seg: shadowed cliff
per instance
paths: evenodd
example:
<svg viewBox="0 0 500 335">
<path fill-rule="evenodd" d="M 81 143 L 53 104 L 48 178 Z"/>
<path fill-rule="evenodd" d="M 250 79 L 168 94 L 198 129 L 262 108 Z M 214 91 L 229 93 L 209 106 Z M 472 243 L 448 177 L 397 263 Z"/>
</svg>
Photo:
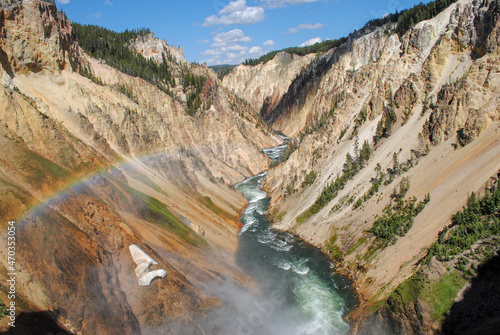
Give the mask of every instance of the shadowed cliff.
<svg viewBox="0 0 500 335">
<path fill-rule="evenodd" d="M 498 334 L 500 327 L 500 252 L 478 268 L 478 275 L 471 280 L 470 285 L 463 294 L 463 298 L 452 306 L 443 323 L 442 330 L 442 335 L 489 335 Z"/>
</svg>

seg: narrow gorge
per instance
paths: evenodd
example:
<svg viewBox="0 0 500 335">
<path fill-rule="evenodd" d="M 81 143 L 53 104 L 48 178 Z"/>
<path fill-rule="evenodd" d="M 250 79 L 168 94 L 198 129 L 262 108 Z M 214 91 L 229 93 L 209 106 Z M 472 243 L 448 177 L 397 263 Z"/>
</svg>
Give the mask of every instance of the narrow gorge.
<svg viewBox="0 0 500 335">
<path fill-rule="evenodd" d="M 433 13 L 404 28 L 398 17 L 415 14 L 420 7 L 374 20 L 342 39 L 334 41 L 327 51 L 298 54 L 290 50 L 273 53 L 266 59 L 248 61 L 220 76 L 205 64 L 187 62 L 182 48 L 175 48 L 145 28 L 118 33 L 96 26 L 72 23 L 53 1 L 25 0 L 0 0 L 0 227 L 2 231 L 0 247 L 0 334 L 297 334 L 494 334 L 500 323 L 499 213 L 500 205 L 500 6 L 497 0 L 432 1 Z M 9 318 L 13 275 L 15 279 L 15 328 Z M 162 276 L 140 281 L 149 270 Z M 9 258 L 11 242 L 15 241 L 15 263 Z"/>
</svg>

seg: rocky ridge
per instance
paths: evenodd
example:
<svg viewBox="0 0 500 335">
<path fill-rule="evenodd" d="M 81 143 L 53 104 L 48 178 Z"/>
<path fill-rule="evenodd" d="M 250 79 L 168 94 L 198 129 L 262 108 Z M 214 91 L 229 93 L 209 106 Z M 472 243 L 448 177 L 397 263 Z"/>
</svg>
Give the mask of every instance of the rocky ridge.
<svg viewBox="0 0 500 335">
<path fill-rule="evenodd" d="M 158 62 L 163 61 L 163 57 L 167 58 L 172 57 L 176 62 L 185 64 L 187 63 L 185 59 L 184 52 L 180 45 L 178 48 L 168 45 L 167 41 L 160 39 L 155 37 L 154 33 L 151 33 L 143 37 L 143 36 L 138 37 L 132 44 L 131 42 L 130 48 L 141 54 L 148 59 L 152 58 Z"/>
</svg>

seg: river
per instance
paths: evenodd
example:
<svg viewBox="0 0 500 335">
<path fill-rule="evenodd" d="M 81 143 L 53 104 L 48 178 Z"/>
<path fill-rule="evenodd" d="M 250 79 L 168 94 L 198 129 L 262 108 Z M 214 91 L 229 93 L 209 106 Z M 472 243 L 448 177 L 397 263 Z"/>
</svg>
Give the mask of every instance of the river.
<svg viewBox="0 0 500 335">
<path fill-rule="evenodd" d="M 330 335 L 343 334 L 349 329 L 349 325 L 343 318 L 355 305 L 354 293 L 348 279 L 335 273 L 335 267 L 321 251 L 292 234 L 275 230 L 271 227 L 264 213 L 269 208 L 269 200 L 266 193 L 259 188 L 267 171 L 251 177 L 235 186 L 250 201 L 241 218 L 243 226 L 239 234 L 239 248 L 237 254 L 238 265 L 246 271 L 264 293 L 261 303 L 254 303 L 257 307 L 253 314 L 240 321 L 239 332 L 243 334 L 259 333 L 253 329 L 264 324 L 266 333 L 280 335 Z M 288 140 L 286 136 L 279 134 L 286 143 L 276 147 L 263 150 L 273 161 L 280 159 L 286 149 Z"/>
</svg>

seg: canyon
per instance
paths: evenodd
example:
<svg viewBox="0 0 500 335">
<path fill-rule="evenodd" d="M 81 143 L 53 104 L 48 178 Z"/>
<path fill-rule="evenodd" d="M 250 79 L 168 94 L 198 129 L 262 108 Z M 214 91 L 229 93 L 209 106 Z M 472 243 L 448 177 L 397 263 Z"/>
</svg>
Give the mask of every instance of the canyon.
<svg viewBox="0 0 500 335">
<path fill-rule="evenodd" d="M 168 322 L 172 329 L 198 330 L 195 321 L 207 311 L 216 309 L 222 303 L 210 293 L 216 283 L 231 279 L 243 283 L 251 280 L 234 266 L 234 254 L 237 248 L 237 234 L 241 225 L 237 217 L 247 200 L 231 185 L 267 168 L 268 162 L 259 149 L 282 143 L 277 136 L 266 134 L 246 105 L 237 97 L 219 84 L 216 75 L 208 69 L 174 58 L 170 67 L 210 78 L 214 84 L 208 89 L 213 97 L 211 106 L 195 117 L 188 116 L 181 97 L 169 95 L 140 78 L 128 76 L 85 54 L 78 45 L 69 20 L 50 3 L 34 1 L 11 3 L 2 2 L 1 16 L 2 38 L 1 110 L 2 130 L 1 197 L 2 229 L 14 218 L 17 222 L 17 302 L 21 313 L 50 312 L 68 330 L 96 334 L 155 333 L 155 329 Z M 136 244 L 157 261 L 158 267 L 167 271 L 167 278 L 153 282 L 148 291 L 139 291 L 133 270 L 135 266 L 128 250 L 130 244 Z M 79 73 L 85 65 L 103 82 L 98 84 Z M 154 57 L 155 51 L 142 44 L 141 52 L 147 57 Z M 2 267 L 7 268 L 6 250 L 2 250 Z M 131 90 L 128 97 L 118 89 L 124 86 Z M 6 293 L 2 292 L 2 300 L 7 301 Z"/>
<path fill-rule="evenodd" d="M 441 231 L 450 225 L 450 218 L 467 203 L 471 192 L 480 193 L 497 185 L 500 168 L 500 7 L 497 1 L 458 0 L 429 20 L 419 22 L 401 36 L 393 32 L 395 23 L 363 28 L 348 36 L 347 42 L 324 53 L 301 56 L 281 52 L 265 64 L 237 66 L 221 80 L 208 66 L 186 62 L 182 48 L 175 48 L 150 33 L 136 38 L 128 48 L 148 60 L 165 63 L 174 78 L 163 86 L 127 74 L 86 53 L 79 44 L 69 19 L 50 2 L 27 0 L 1 1 L 0 13 L 0 135 L 0 229 L 7 231 L 8 221 L 16 220 L 17 247 L 16 288 L 19 319 L 39 326 L 38 331 L 89 334 L 234 334 L 226 324 L 242 315 L 227 298 L 236 292 L 257 292 L 256 283 L 237 264 L 242 210 L 249 203 L 235 185 L 268 169 L 261 186 L 271 199 L 267 215 L 274 229 L 293 234 L 324 251 L 335 264 L 336 271 L 350 277 L 359 303 L 347 318 L 352 334 L 389 333 L 439 333 L 444 319 L 435 317 L 432 302 L 418 301 L 401 309 L 393 308 L 396 294 L 419 271 L 424 271 L 431 286 L 452 273 L 454 264 L 432 259 L 429 264 L 421 263 Z M 372 227 L 389 212 L 397 200 L 423 204 L 406 231 L 384 241 Z M 166 278 L 153 280 L 147 288 L 140 290 L 129 249 L 134 244 L 157 262 L 150 270 L 165 269 Z M 276 130 L 291 138 L 277 165 L 261 151 L 284 143 Z M 461 300 L 470 284 L 461 279 L 448 306 Z M 2 248 L 0 256 L 2 282 L 9 278 L 7 250 Z M 194 111 L 189 110 L 189 99 L 195 92 L 201 102 Z M 185 82 L 190 78 L 203 78 L 201 91 Z M 8 331 L 7 319 L 0 320 L 0 331 Z M 342 180 L 334 195 L 326 191 Z M 2 284 L 0 299 L 9 300 Z M 498 237 L 492 237 L 492 245 L 498 251 Z M 2 234 L 2 245 L 7 245 L 7 236 Z"/>
<path fill-rule="evenodd" d="M 261 110 L 261 115 L 276 129 L 294 138 L 296 148 L 283 163 L 271 169 L 264 182 L 264 188 L 271 197 L 270 213 L 275 221 L 274 228 L 293 232 L 332 255 L 353 279 L 361 300 L 361 306 L 351 315 L 354 333 L 370 333 L 371 323 L 356 322 L 368 316 L 407 279 L 421 267 L 420 262 L 443 229 L 449 225 L 451 216 L 463 207 L 472 191 L 479 193 L 497 181 L 499 150 L 498 45 L 499 39 L 498 2 L 457 1 L 432 19 L 418 23 L 402 36 L 390 33 L 391 26 L 369 27 L 351 34 L 345 44 L 311 60 L 292 82 L 271 110 Z M 416 218 L 407 233 L 386 245 L 370 231 L 375 221 L 384 214 L 402 180 L 409 181 L 408 199 L 415 198 L 423 201 L 426 195 L 430 195 L 430 201 Z M 347 154 L 357 157 L 365 140 L 372 147 L 369 161 L 338 190 L 334 198 L 319 210 L 311 211 L 326 188 L 339 180 L 346 170 Z M 395 318 L 405 326 L 396 330 L 403 333 L 439 331 L 439 325 L 424 311 L 409 316 L 399 315 Z M 250 95 L 251 99 L 270 86 L 264 81 L 258 89 L 254 82 L 258 78 L 251 76 L 237 81 L 223 79 L 230 89 Z M 370 196 L 366 196 L 383 171 L 391 177 Z M 380 133 L 390 116 L 394 120 L 387 134 Z M 265 100 L 276 101 L 274 90 L 267 90 Z M 244 74 L 243 65 L 227 76 Z"/>
</svg>

